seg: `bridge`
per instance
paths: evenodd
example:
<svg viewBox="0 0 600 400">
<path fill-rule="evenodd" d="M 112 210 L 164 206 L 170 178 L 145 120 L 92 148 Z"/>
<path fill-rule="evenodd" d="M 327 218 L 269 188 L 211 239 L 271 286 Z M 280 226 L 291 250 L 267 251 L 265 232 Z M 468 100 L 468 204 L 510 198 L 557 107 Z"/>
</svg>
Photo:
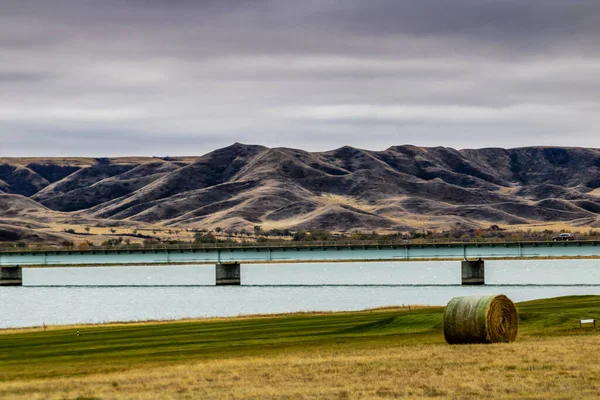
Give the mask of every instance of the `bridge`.
<svg viewBox="0 0 600 400">
<path fill-rule="evenodd" d="M 64 248 L 15 248 L 0 250 L 0 266 L 63 266 L 108 264 L 112 265 L 129 264 L 174 264 L 197 263 L 242 262 L 248 263 L 257 262 L 361 261 L 398 260 L 414 261 L 425 260 L 451 260 L 503 258 L 555 258 L 600 257 L 600 240 L 579 241 L 531 241 L 509 242 L 490 241 L 474 242 L 426 242 L 420 243 L 406 242 L 402 243 L 396 242 L 291 242 L 239 244 L 187 244 L 147 247 L 124 246 L 114 247 Z"/>
<path fill-rule="evenodd" d="M 480 242 L 436 242 L 422 243 L 406 242 L 402 243 L 362 242 L 345 243 L 335 242 L 292 242 L 278 243 L 183 245 L 145 248 L 135 247 L 94 247 L 83 249 L 55 248 L 39 249 L 24 249 L 14 248 L 0 252 L 0 277 L 9 276 L 15 281 L 14 267 L 50 267 L 57 266 L 199 264 L 215 263 L 217 276 L 223 284 L 239 282 L 240 263 L 284 263 L 319 262 L 386 261 L 461 260 L 463 272 L 463 283 L 483 283 L 483 259 L 516 259 L 600 257 L 600 241 L 592 240 L 572 241 L 531 241 L 509 242 L 490 241 Z"/>
</svg>

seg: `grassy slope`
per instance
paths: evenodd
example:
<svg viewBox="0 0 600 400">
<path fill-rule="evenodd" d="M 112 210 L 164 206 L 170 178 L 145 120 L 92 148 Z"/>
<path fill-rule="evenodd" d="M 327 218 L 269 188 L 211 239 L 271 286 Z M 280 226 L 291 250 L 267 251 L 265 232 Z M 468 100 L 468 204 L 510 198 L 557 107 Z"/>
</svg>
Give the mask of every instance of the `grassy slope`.
<svg viewBox="0 0 600 400">
<path fill-rule="evenodd" d="M 444 339 L 440 336 L 442 308 L 428 308 L 410 312 L 402 310 L 312 315 L 298 315 L 239 319 L 115 326 L 79 327 L 80 336 L 75 335 L 78 329 L 56 330 L 0 335 L 0 380 L 23 379 L 93 373 L 110 370 L 127 369 L 132 365 L 169 363 L 203 359 L 239 357 L 330 346 L 338 344 L 363 345 L 387 344 L 391 341 L 402 343 L 434 343 Z"/>
<path fill-rule="evenodd" d="M 48 391 L 39 398 L 61 398 L 58 390 L 73 379 L 79 383 L 67 393 L 85 393 L 93 387 L 92 391 L 108 398 L 119 397 L 119 383 L 130 385 L 138 381 L 141 370 L 171 385 L 187 387 L 181 375 L 200 368 L 194 376 L 221 374 L 221 379 L 241 380 L 248 391 L 253 381 L 244 384 L 244 378 L 234 374 L 241 368 L 248 370 L 248 379 L 259 379 L 262 373 L 276 365 L 281 373 L 294 374 L 299 365 L 314 358 L 321 361 L 310 368 L 315 375 L 309 379 L 318 381 L 331 369 L 338 371 L 330 378 L 336 381 L 355 374 L 357 366 L 366 365 L 390 370 L 390 375 L 383 378 L 378 375 L 372 378 L 382 382 L 407 369 L 413 359 L 415 370 L 407 377 L 397 379 L 414 379 L 429 368 L 452 364 L 458 350 L 460 362 L 483 352 L 498 355 L 456 368 L 454 373 L 474 373 L 460 368 L 473 368 L 480 373 L 488 368 L 514 372 L 524 360 L 532 364 L 525 375 L 549 372 L 534 370 L 539 360 L 549 356 L 546 368 L 564 368 L 567 374 L 577 360 L 559 359 L 565 366 L 554 366 L 552 352 L 557 340 L 561 341 L 560 352 L 572 347 L 576 349 L 598 343 L 599 337 L 593 329 L 580 330 L 577 323 L 580 318 L 600 318 L 600 296 L 577 296 L 518 303 L 521 321 L 518 343 L 509 345 L 520 361 L 506 360 L 506 365 L 500 364 L 507 345 L 448 346 L 444 344 L 441 324 L 443 308 L 399 309 L 330 314 L 300 315 L 186 322 L 87 327 L 80 327 L 78 337 L 75 328 L 0 334 L 0 398 L 27 398 L 40 390 Z M 298 379 L 288 377 L 279 390 L 292 390 L 300 398 L 336 398 L 341 391 L 325 393 L 326 383 L 315 392 L 304 392 L 310 385 L 299 385 Z M 434 389 L 415 388 L 414 395 L 426 398 L 440 393 L 468 398 L 468 389 L 475 398 L 481 395 L 482 385 L 467 389 L 448 385 Z M 365 389 L 360 398 L 395 397 L 375 395 L 385 385 L 367 390 L 365 386 L 351 386 L 361 378 L 354 377 L 347 391 L 348 396 Z M 229 392 L 233 398 L 268 398 L 278 398 L 278 392 L 270 393 L 263 391 Z M 113 387 L 99 390 L 94 376 L 114 380 Z M 219 397 L 209 379 L 202 388 L 204 397 Z M 450 354 L 433 365 L 431 355 L 441 351 Z M 531 346 L 547 350 L 541 355 L 531 354 Z M 139 398 L 149 398 L 141 395 L 150 382 L 135 390 Z M 406 388 L 397 395 L 409 396 L 411 388 Z M 398 354 L 407 354 L 405 362 L 398 359 Z M 168 375 L 184 367 L 176 377 Z M 594 369 L 585 378 L 600 373 Z M 581 390 L 580 395 L 584 399 L 587 393 Z M 123 398 L 133 398 L 131 392 Z M 370 368 L 365 374 L 374 374 Z M 577 379 L 583 379 L 581 370 Z"/>
</svg>

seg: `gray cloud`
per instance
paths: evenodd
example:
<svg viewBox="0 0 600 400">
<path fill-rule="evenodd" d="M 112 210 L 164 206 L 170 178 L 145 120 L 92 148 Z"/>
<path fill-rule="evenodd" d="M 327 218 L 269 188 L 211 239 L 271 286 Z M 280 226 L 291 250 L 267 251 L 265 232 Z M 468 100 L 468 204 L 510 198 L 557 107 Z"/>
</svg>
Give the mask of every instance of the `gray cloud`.
<svg viewBox="0 0 600 400">
<path fill-rule="evenodd" d="M 46 73 L 23 72 L 19 71 L 0 71 L 0 84 L 6 83 L 7 84 L 12 83 L 17 84 L 21 84 L 29 82 L 40 82 L 49 79 L 51 79 L 51 75 Z"/>
<path fill-rule="evenodd" d="M 600 33 L 600 3 L 596 1 L 529 0 L 424 0 L 419 2 L 390 0 L 233 1 L 179 1 L 4 0 L 0 5 L 0 133 L 3 156 L 47 155 L 149 155 L 200 154 L 236 141 L 319 150 L 349 145 L 377 149 L 405 143 L 473 148 L 491 146 L 513 147 L 538 144 L 600 147 L 597 128 L 600 122 L 600 53 L 596 43 Z"/>
</svg>

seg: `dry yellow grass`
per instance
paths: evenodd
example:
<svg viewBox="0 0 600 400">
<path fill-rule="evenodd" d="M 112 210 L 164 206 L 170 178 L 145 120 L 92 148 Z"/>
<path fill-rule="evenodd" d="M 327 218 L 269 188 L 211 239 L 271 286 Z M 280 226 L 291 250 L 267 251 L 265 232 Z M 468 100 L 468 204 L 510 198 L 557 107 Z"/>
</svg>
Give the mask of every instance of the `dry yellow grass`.
<svg viewBox="0 0 600 400">
<path fill-rule="evenodd" d="M 88 233 L 84 228 L 89 228 L 90 235 L 101 236 L 100 238 L 91 236 L 92 242 L 97 242 L 111 238 L 115 239 L 115 236 L 130 235 L 135 231 L 139 234 L 155 237 L 164 240 L 181 240 L 190 241 L 194 239 L 194 232 L 179 228 L 168 228 L 156 225 L 146 225 L 140 228 L 128 227 L 99 227 L 91 225 L 77 225 L 57 224 L 54 226 L 60 230 L 69 229 L 73 229 L 77 232 L 82 233 Z M 141 242 L 144 240 L 131 237 L 128 238 L 133 242 Z M 82 239 L 86 239 L 84 236 Z"/>
<path fill-rule="evenodd" d="M 520 231 L 518 230 L 526 231 L 530 229 L 533 231 L 542 231 L 546 229 L 556 231 L 585 231 L 591 229 L 587 226 L 580 226 L 572 225 L 567 222 L 549 222 L 545 223 L 539 222 L 533 222 L 529 224 L 512 225 L 500 224 L 499 226 L 504 229 L 511 231 Z"/>
<path fill-rule="evenodd" d="M 372 212 L 376 207 L 375 205 L 371 205 L 366 202 L 361 202 L 349 196 L 345 196 L 333 194 L 323 194 L 320 196 L 315 197 L 312 199 L 322 204 L 334 204 L 347 205 L 366 212 Z"/>
<path fill-rule="evenodd" d="M 519 303 L 519 312 L 522 317 L 520 332 L 516 342 L 507 344 L 449 346 L 443 342 L 441 327 L 442 307 L 396 308 L 359 312 L 254 318 L 215 320 L 192 323 L 133 324 L 128 326 L 81 327 L 82 336 L 75 336 L 74 330 L 64 328 L 49 332 L 11 333 L 0 337 L 0 346 L 6 351 L 0 354 L 0 398 L 8 399 L 354 399 L 410 398 L 493 399 L 595 399 L 600 389 L 600 364 L 595 353 L 600 343 L 600 334 L 593 328 L 579 329 L 577 322 L 579 317 L 596 315 L 600 299 L 596 296 L 576 296 Z"/>
<path fill-rule="evenodd" d="M 194 232 L 181 228 L 164 227 L 158 224 L 134 224 L 128 221 L 122 222 L 122 226 L 96 226 L 108 223 L 104 220 L 90 219 L 85 219 L 86 223 L 74 223 L 71 216 L 64 213 L 53 212 L 54 215 L 48 215 L 52 219 L 44 224 L 44 227 L 39 228 L 40 231 L 59 234 L 72 241 L 77 244 L 83 242 L 89 241 L 96 245 L 100 245 L 103 242 L 109 239 L 115 239 L 121 235 L 124 239 L 129 239 L 131 243 L 142 243 L 144 239 L 130 236 L 134 231 L 140 234 L 153 237 L 162 240 L 173 240 L 194 241 Z M 5 220 L 13 220 L 17 223 L 26 223 L 26 220 L 22 218 L 14 218 Z M 69 234 L 64 231 L 73 230 L 79 234 Z M 109 221 L 113 223 L 116 221 Z"/>
<path fill-rule="evenodd" d="M 0 163 L 7 163 L 23 167 L 32 164 L 47 164 L 86 167 L 98 164 L 97 158 L 85 157 L 2 157 L 0 159 Z M 141 164 L 155 162 L 167 162 L 163 159 L 154 157 L 127 156 L 125 157 L 115 157 L 110 159 L 112 164 L 131 164 L 129 163 Z M 182 156 L 178 157 L 170 157 L 170 159 L 180 162 L 191 163 L 197 160 L 200 157 L 194 156 Z"/>
<path fill-rule="evenodd" d="M 142 243 L 144 239 L 130 236 L 134 231 L 138 233 L 165 241 L 174 240 L 190 242 L 194 240 L 194 234 L 191 230 L 192 226 L 170 227 L 158 223 L 152 224 L 126 220 L 120 221 L 91 218 L 82 215 L 41 209 L 34 214 L 27 214 L 29 221 L 26 216 L 12 217 L 3 217 L 4 222 L 10 224 L 13 220 L 15 226 L 24 226 L 36 224 L 35 229 L 51 234 L 57 234 L 76 244 L 89 241 L 96 245 L 100 245 L 104 241 L 122 236 L 131 243 Z M 409 226 L 418 231 L 437 231 L 446 230 L 454 226 L 459 219 L 453 216 L 439 216 L 432 218 L 407 213 L 399 215 L 383 215 L 401 225 Z M 532 222 L 528 224 L 516 225 L 498 224 L 501 228 L 511 231 L 527 230 L 540 231 L 547 229 L 555 231 L 567 231 L 584 232 L 591 228 L 587 225 L 577 225 L 566 222 Z M 294 226 L 302 225 L 327 209 L 323 208 L 314 212 L 277 221 L 266 221 L 258 223 L 264 231 L 275 229 L 287 229 Z M 236 220 L 224 222 L 219 218 L 224 218 L 226 210 L 213 215 L 204 221 L 202 225 L 194 227 L 214 229 L 218 226 L 225 230 L 234 225 L 237 229 L 248 221 Z M 343 196 L 320 196 L 321 201 L 325 200 L 327 207 L 333 207 L 337 204 L 348 205 L 364 211 L 371 212 L 378 207 L 354 202 Z M 252 240 L 254 236 L 246 237 L 236 237 L 230 238 L 222 234 L 216 236 L 221 239 L 246 240 Z M 477 221 L 483 228 L 498 223 L 482 221 Z M 397 232 L 393 230 L 377 229 L 378 234 L 388 234 Z M 73 230 L 80 234 L 67 234 L 65 230 Z M 252 231 L 252 227 L 247 227 L 247 231 Z M 116 226 L 101 226 L 110 224 Z"/>
<path fill-rule="evenodd" d="M 517 192 L 520 188 L 517 186 L 508 187 L 504 186 L 499 186 L 497 192 L 502 194 L 511 195 Z"/>
<path fill-rule="evenodd" d="M 596 355 L 600 340 L 599 335 L 534 339 L 510 344 L 449 346 L 443 345 L 390 346 L 368 349 L 336 348 L 265 357 L 215 360 L 110 373 L 89 376 L 0 383 L 0 394 L 6 399 L 179 399 L 367 399 L 400 398 L 423 399 L 436 398 L 471 399 L 597 399 L 600 392 L 600 364 Z"/>
<path fill-rule="evenodd" d="M 6 157 L 0 158 L 0 163 L 6 163 L 19 166 L 24 167 L 30 164 L 49 164 L 63 166 L 67 165 L 70 166 L 80 166 L 84 167 L 93 165 L 96 162 L 94 158 L 78 157 Z"/>
</svg>

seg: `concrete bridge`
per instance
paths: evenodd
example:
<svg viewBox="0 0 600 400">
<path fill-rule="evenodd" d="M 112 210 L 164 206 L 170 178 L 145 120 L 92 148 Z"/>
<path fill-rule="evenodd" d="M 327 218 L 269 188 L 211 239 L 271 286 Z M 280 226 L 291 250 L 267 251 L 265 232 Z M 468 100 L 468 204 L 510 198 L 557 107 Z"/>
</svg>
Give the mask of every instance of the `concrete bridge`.
<svg viewBox="0 0 600 400">
<path fill-rule="evenodd" d="M 140 248 L 40 249 L 16 249 L 0 252 L 0 281 L 2 276 L 10 277 L 13 282 L 17 276 L 12 268 L 93 265 L 196 264 L 214 263 L 216 266 L 217 284 L 239 284 L 240 264 L 272 262 L 281 263 L 332 261 L 346 262 L 365 261 L 385 261 L 460 260 L 464 284 L 475 284 L 484 283 L 483 272 L 485 259 L 518 259 L 600 257 L 600 241 L 540 241 L 538 242 L 471 242 L 423 243 L 375 243 L 371 242 L 341 243 L 332 242 L 282 243 L 260 243 L 249 245 L 228 244 L 206 245 L 183 245 L 166 247 Z"/>
</svg>

